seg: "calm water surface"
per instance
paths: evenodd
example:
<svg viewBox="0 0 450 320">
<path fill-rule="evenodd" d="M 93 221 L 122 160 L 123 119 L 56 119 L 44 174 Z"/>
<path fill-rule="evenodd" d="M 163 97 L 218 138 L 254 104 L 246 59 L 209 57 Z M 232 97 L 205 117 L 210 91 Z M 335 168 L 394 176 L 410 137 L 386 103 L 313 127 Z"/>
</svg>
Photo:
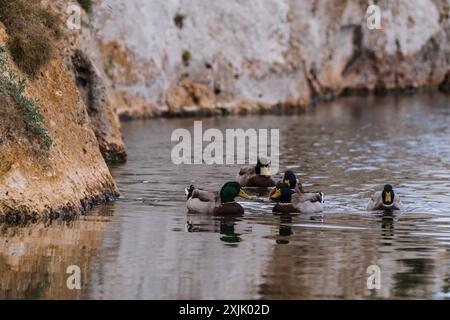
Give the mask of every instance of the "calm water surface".
<svg viewBox="0 0 450 320">
<path fill-rule="evenodd" d="M 238 166 L 173 165 L 170 156 L 173 145 L 170 141 L 172 130 L 181 127 L 192 129 L 193 119 L 152 120 L 123 123 L 123 132 L 129 151 L 129 161 L 125 165 L 111 168 L 123 195 L 119 201 L 96 208 L 89 215 L 72 222 L 56 222 L 18 227 L 0 226 L 0 298 L 193 299 L 289 299 L 348 298 L 450 298 L 450 110 L 448 96 L 434 93 L 403 96 L 345 98 L 318 106 L 300 115 L 231 117 L 203 119 L 203 128 L 280 128 L 281 170 L 289 168 L 302 176 L 305 187 L 326 192 L 326 211 L 321 215 L 273 216 L 272 204 L 261 199 L 255 202 L 241 202 L 247 211 L 243 217 L 226 218 L 187 214 L 183 187 L 192 183 L 218 190 L 222 183 L 235 177 Z M 394 185 L 405 206 L 403 211 L 395 214 L 369 213 L 364 210 L 369 196 L 387 182 Z M 80 265 L 82 276 L 82 290 L 69 291 L 66 286 L 66 268 L 70 265 Z M 381 268 L 381 290 L 368 290 L 366 270 L 372 264 Z"/>
</svg>

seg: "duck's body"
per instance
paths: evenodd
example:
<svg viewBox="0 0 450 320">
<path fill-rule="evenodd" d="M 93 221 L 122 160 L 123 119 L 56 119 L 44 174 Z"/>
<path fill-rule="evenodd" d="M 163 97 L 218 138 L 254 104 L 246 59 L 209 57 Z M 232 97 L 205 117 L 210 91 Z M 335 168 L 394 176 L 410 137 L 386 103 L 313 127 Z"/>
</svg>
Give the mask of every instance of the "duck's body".
<svg viewBox="0 0 450 320">
<path fill-rule="evenodd" d="M 292 202 L 295 207 L 299 209 L 300 213 L 318 213 L 322 212 L 324 208 L 323 201 L 323 193 L 294 193 L 292 196 Z"/>
<path fill-rule="evenodd" d="M 287 185 L 283 183 L 278 183 L 275 189 L 271 192 L 270 197 L 271 200 L 277 201 L 277 203 L 274 207 L 272 211 L 276 213 L 319 213 L 323 211 L 323 193 L 298 193 Z"/>
<path fill-rule="evenodd" d="M 274 207 L 272 211 L 272 212 L 277 213 L 303 213 L 308 214 L 315 213 L 319 213 L 323 212 L 323 203 L 319 202 L 313 202 L 309 201 L 305 202 L 296 202 L 292 201 L 292 203 L 277 203 Z"/>
<path fill-rule="evenodd" d="M 383 191 L 379 191 L 375 192 L 369 201 L 367 207 L 367 211 L 384 210 L 401 210 L 401 203 L 400 196 L 395 193 L 391 185 L 385 185 Z"/>
<path fill-rule="evenodd" d="M 188 190 L 191 194 L 188 193 L 188 199 L 186 204 L 188 209 L 188 212 L 193 213 L 198 213 L 213 214 L 215 207 L 220 205 L 220 201 L 219 199 L 218 192 L 202 190 L 194 187 L 193 185 L 189 187 L 193 190 Z"/>
<path fill-rule="evenodd" d="M 186 189 L 187 199 L 186 205 L 189 213 L 197 213 L 219 215 L 240 215 L 244 214 L 244 208 L 233 199 L 238 196 L 248 199 L 250 198 L 241 188 L 239 184 L 235 182 L 227 182 L 222 188 L 220 192 L 202 190 L 191 185 L 190 187 Z"/>
<path fill-rule="evenodd" d="M 258 159 L 256 166 L 250 166 L 242 167 L 236 177 L 236 181 L 243 187 L 271 187 L 275 186 L 275 181 L 271 178 L 269 169 L 270 163 L 266 160 L 262 160 Z"/>
</svg>

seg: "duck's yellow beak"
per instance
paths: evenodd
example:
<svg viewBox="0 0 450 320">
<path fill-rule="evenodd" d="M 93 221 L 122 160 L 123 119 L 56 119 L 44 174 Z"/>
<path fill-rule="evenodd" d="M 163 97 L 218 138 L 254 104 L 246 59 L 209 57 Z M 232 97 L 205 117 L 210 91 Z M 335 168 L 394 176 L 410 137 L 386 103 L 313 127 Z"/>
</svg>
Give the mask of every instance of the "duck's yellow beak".
<svg viewBox="0 0 450 320">
<path fill-rule="evenodd" d="M 289 187 L 290 187 L 290 183 L 289 179 L 285 179 L 283 182 Z"/>
<path fill-rule="evenodd" d="M 244 199 L 251 200 L 252 200 L 252 197 L 250 196 L 241 188 L 239 193 L 238 196 Z"/>
<path fill-rule="evenodd" d="M 386 192 L 385 195 L 384 201 L 385 203 L 389 203 L 392 202 L 391 192 Z"/>
<path fill-rule="evenodd" d="M 275 192 L 269 197 L 274 200 L 279 198 L 280 197 L 282 193 L 280 189 L 278 188 L 276 188 Z"/>
<path fill-rule="evenodd" d="M 261 169 L 261 171 L 262 175 L 266 176 L 270 176 L 271 175 L 269 170 L 267 166 L 263 166 Z"/>
</svg>

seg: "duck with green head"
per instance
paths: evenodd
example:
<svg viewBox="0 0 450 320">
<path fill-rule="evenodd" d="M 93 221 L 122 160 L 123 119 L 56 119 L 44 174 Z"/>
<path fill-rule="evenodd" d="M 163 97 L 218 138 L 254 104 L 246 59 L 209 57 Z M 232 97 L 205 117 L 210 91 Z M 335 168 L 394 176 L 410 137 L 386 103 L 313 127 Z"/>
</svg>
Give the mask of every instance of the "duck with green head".
<svg viewBox="0 0 450 320">
<path fill-rule="evenodd" d="M 323 202 L 324 196 L 323 192 L 306 192 L 303 187 L 299 178 L 295 175 L 293 171 L 287 170 L 284 174 L 283 178 L 281 182 L 288 186 L 296 195 L 296 196 L 300 202 L 312 201 L 315 202 Z"/>
<path fill-rule="evenodd" d="M 240 170 L 236 178 L 236 180 L 241 186 L 246 187 L 262 187 L 266 188 L 275 186 L 275 183 L 271 176 L 269 168 L 270 168 L 270 160 L 263 158 L 258 158 L 256 165 L 243 167 Z"/>
<path fill-rule="evenodd" d="M 367 208 L 368 211 L 381 210 L 401 210 L 401 205 L 400 196 L 395 193 L 392 186 L 390 184 L 386 184 L 383 189 L 383 191 L 379 191 L 375 192 L 369 201 Z"/>
<path fill-rule="evenodd" d="M 192 185 L 186 188 L 187 199 L 187 203 L 186 203 L 189 213 L 198 213 L 220 215 L 240 215 L 244 214 L 244 208 L 234 200 L 237 196 L 248 200 L 252 199 L 242 188 L 240 184 L 236 182 L 227 182 L 221 188 L 220 192 L 201 190 L 203 189 L 196 188 Z"/>
<path fill-rule="evenodd" d="M 272 211 L 275 213 L 319 213 L 323 211 L 323 194 L 319 193 L 317 197 L 305 197 L 304 194 L 298 193 L 289 186 L 283 182 L 279 182 L 269 195 L 269 199 L 277 202 Z"/>
</svg>

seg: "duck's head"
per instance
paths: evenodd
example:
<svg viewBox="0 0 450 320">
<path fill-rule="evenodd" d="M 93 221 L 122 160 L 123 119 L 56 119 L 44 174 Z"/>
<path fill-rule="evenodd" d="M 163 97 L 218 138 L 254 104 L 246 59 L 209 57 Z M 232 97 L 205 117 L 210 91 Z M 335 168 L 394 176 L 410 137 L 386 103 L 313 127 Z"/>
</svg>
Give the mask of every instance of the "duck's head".
<svg viewBox="0 0 450 320">
<path fill-rule="evenodd" d="M 383 189 L 382 194 L 382 200 L 383 204 L 389 206 L 393 204 L 395 195 L 394 191 L 391 185 L 390 184 L 386 184 Z"/>
<path fill-rule="evenodd" d="M 257 163 L 255 167 L 255 173 L 258 175 L 268 176 L 272 175 L 270 173 L 269 166 L 270 168 L 270 162 L 268 159 L 262 158 L 258 158 Z"/>
<path fill-rule="evenodd" d="M 285 184 L 291 189 L 295 189 L 295 188 L 297 184 L 297 178 L 293 171 L 292 171 L 289 170 L 284 173 L 283 182 Z"/>
<path fill-rule="evenodd" d="M 279 182 L 271 192 L 269 196 L 270 199 L 281 203 L 291 203 L 292 199 L 292 195 L 293 191 L 291 190 L 289 186 L 284 183 Z"/>
<path fill-rule="evenodd" d="M 221 203 L 225 203 L 232 202 L 234 201 L 235 197 L 239 196 L 239 197 L 250 200 L 251 199 L 253 199 L 246 193 L 238 182 L 228 182 L 223 185 L 223 186 L 220 191 L 220 197 Z"/>
</svg>

